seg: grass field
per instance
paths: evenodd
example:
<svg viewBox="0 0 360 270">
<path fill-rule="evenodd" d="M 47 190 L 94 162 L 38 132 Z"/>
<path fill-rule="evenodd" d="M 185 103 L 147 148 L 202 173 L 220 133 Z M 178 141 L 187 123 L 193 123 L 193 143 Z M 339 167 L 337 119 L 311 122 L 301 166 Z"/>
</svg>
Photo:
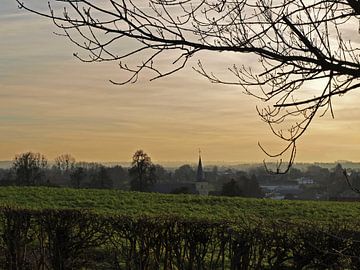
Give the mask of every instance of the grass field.
<svg viewBox="0 0 360 270">
<path fill-rule="evenodd" d="M 128 192 L 113 190 L 74 189 L 38 187 L 0 187 L 0 206 L 14 206 L 31 209 L 89 209 L 98 213 L 110 214 L 141 215 L 157 216 L 162 215 L 174 215 L 189 218 L 194 218 L 218 220 L 234 220 L 245 217 L 259 217 L 267 219 L 276 219 L 318 221 L 357 221 L 360 215 L 360 203 L 338 202 L 292 201 L 277 201 L 266 199 L 256 199 L 187 195 L 172 195 L 149 193 Z"/>
</svg>

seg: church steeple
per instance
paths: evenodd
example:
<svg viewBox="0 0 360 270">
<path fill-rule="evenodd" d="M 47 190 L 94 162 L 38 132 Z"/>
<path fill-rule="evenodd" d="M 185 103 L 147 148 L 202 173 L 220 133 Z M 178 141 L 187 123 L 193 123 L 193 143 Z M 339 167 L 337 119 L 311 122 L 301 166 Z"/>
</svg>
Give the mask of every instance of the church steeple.
<svg viewBox="0 0 360 270">
<path fill-rule="evenodd" d="M 201 155 L 201 151 L 199 148 L 199 160 L 198 164 L 197 173 L 196 181 L 200 182 L 204 181 L 204 174 L 202 164 Z"/>
</svg>

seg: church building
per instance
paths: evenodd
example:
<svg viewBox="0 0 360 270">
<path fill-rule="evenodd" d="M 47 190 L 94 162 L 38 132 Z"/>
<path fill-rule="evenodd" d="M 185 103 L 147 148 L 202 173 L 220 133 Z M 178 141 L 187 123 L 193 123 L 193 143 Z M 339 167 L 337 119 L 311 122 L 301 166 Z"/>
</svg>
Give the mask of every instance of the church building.
<svg viewBox="0 0 360 270">
<path fill-rule="evenodd" d="M 186 189 L 187 193 L 193 194 L 204 195 L 208 195 L 209 193 L 209 185 L 205 178 L 205 176 L 202 164 L 201 156 L 201 152 L 199 149 L 199 159 L 196 174 L 196 178 L 191 181 L 182 182 L 162 183 L 155 183 L 151 188 L 151 192 L 166 193 L 173 193 L 177 191 L 178 190 L 182 190 Z"/>
<path fill-rule="evenodd" d="M 199 149 L 199 158 L 197 170 L 195 185 L 196 190 L 199 195 L 208 195 L 209 193 L 209 189 L 208 182 L 206 181 L 202 165 L 201 155 L 201 151 Z"/>
</svg>

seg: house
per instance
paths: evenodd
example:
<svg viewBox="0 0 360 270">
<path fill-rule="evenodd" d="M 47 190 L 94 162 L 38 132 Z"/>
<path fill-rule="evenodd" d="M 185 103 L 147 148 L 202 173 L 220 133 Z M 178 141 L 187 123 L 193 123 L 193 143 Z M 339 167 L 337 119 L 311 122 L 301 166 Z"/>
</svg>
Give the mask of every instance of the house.
<svg viewBox="0 0 360 270">
<path fill-rule="evenodd" d="M 299 177 L 301 178 L 297 178 L 295 181 L 300 185 L 311 185 L 315 184 L 315 181 L 313 179 L 305 177 Z"/>
<path fill-rule="evenodd" d="M 301 194 L 302 190 L 300 186 L 298 185 L 262 185 L 260 186 L 265 193 L 265 197 L 275 199 L 284 199 L 288 197 L 297 198 L 298 195 Z"/>
</svg>

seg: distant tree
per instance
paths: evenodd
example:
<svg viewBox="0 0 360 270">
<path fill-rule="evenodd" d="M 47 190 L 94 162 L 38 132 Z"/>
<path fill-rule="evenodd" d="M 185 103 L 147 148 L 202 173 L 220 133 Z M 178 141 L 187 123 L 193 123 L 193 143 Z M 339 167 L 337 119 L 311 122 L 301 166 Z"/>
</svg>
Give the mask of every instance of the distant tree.
<svg viewBox="0 0 360 270">
<path fill-rule="evenodd" d="M 208 172 L 206 172 L 206 179 L 209 183 L 210 182 L 216 183 L 218 179 L 219 174 L 218 169 L 218 167 L 217 166 L 213 166 L 212 170 Z"/>
<path fill-rule="evenodd" d="M 233 179 L 231 179 L 230 182 L 224 183 L 222 187 L 221 195 L 224 196 L 241 196 L 242 194 L 242 192 L 238 183 L 238 182 Z"/>
<path fill-rule="evenodd" d="M 92 176 L 92 179 L 90 184 L 92 188 L 107 189 L 109 189 L 113 187 L 113 183 L 107 172 L 107 170 L 105 166 L 101 166 L 96 174 Z"/>
<path fill-rule="evenodd" d="M 286 184 L 298 178 L 306 175 L 307 174 L 301 172 L 299 169 L 295 168 L 292 167 L 287 174 L 275 174 L 269 173 L 263 166 L 261 167 L 250 168 L 248 175 L 253 175 L 263 183 L 268 183 L 275 182 L 278 184 Z"/>
<path fill-rule="evenodd" d="M 217 182 L 213 182 L 212 184 L 216 190 L 218 190 L 220 193 L 221 195 L 221 191 L 223 187 L 223 185 L 229 182 L 233 179 L 235 179 L 235 174 L 233 174 L 221 173 L 223 174 L 219 174 Z"/>
<path fill-rule="evenodd" d="M 349 189 L 348 185 L 345 180 L 344 172 L 345 172 L 341 164 L 337 164 L 331 171 L 331 172 L 329 176 L 329 183 L 327 186 L 328 195 L 333 198 L 334 198 L 338 197 L 341 193 Z"/>
<path fill-rule="evenodd" d="M 235 172 L 235 175 L 236 179 L 247 178 L 248 175 L 247 172 L 239 170 Z"/>
<path fill-rule="evenodd" d="M 114 185 L 114 188 L 123 189 L 129 189 L 129 175 L 128 170 L 122 167 L 122 166 L 117 165 L 113 167 L 107 168 L 107 172 L 109 176 L 112 180 Z"/>
<path fill-rule="evenodd" d="M 295 179 L 299 178 L 303 176 L 303 173 L 299 169 L 292 167 L 289 171 L 288 175 L 289 179 Z"/>
<path fill-rule="evenodd" d="M 74 169 L 76 160 L 75 159 L 74 157 L 69 154 L 62 154 L 55 158 L 55 167 L 59 170 L 63 172 L 69 172 Z"/>
<path fill-rule="evenodd" d="M 102 164 L 95 162 L 77 162 L 76 165 L 78 167 L 83 167 L 84 169 L 85 170 L 91 172 L 89 171 L 97 172 L 99 168 L 103 166 Z"/>
<path fill-rule="evenodd" d="M 358 197 L 360 194 L 360 173 L 359 171 L 355 172 L 354 171 L 350 172 L 350 174 L 346 171 L 344 171 L 344 177 L 348 186 L 353 192 L 357 193 Z"/>
<path fill-rule="evenodd" d="M 186 182 L 195 181 L 196 177 L 196 175 L 195 171 L 190 165 L 186 164 L 179 167 L 179 168 L 175 170 L 174 175 L 175 180 L 179 182 Z"/>
<path fill-rule="evenodd" d="M 155 174 L 156 182 L 169 182 L 171 177 L 171 173 L 170 173 L 162 166 L 158 164 L 156 164 L 154 174 Z"/>
<path fill-rule="evenodd" d="M 4 169 L 0 168 L 0 179 L 1 179 L 6 175 L 7 171 L 8 170 Z"/>
<path fill-rule="evenodd" d="M 353 172 L 351 175 L 350 180 L 351 178 L 351 184 L 354 188 L 359 190 L 360 188 L 360 173 L 358 172 Z"/>
<path fill-rule="evenodd" d="M 341 179 L 343 179 L 344 175 L 344 170 L 341 164 L 338 163 L 332 170 L 330 177 L 336 180 Z"/>
<path fill-rule="evenodd" d="M 86 173 L 83 167 L 77 167 L 71 171 L 70 176 L 70 182 L 71 186 L 76 188 L 80 188 L 82 182 L 86 175 Z"/>
<path fill-rule="evenodd" d="M 243 196 L 246 197 L 260 198 L 263 197 L 263 193 L 261 189 L 257 179 L 255 175 L 252 175 L 250 178 L 246 176 L 241 177 L 239 181 L 240 183 L 240 188 L 241 188 L 243 192 Z"/>
<path fill-rule="evenodd" d="M 12 169 L 15 173 L 16 184 L 29 186 L 34 185 L 39 185 L 45 183 L 44 171 L 47 167 L 47 159 L 40 153 L 27 152 L 15 156 L 15 158 L 13 162 Z"/>
<path fill-rule="evenodd" d="M 14 174 L 12 170 L 10 169 L 2 169 L 1 171 L 0 184 L 2 186 L 6 186 L 15 184 L 14 183 Z"/>
<path fill-rule="evenodd" d="M 150 185 L 152 185 L 156 180 L 155 171 L 155 167 L 150 158 L 143 150 L 137 150 L 134 154 L 132 160 L 131 166 L 132 166 L 129 170 L 129 174 L 131 179 L 130 184 L 131 190 L 140 191 L 147 191 Z"/>
<path fill-rule="evenodd" d="M 323 184 L 328 184 L 330 180 L 330 173 L 328 169 L 327 168 L 323 168 L 317 165 L 311 165 L 309 166 L 308 166 L 306 171 L 304 174 L 305 176 L 315 180 L 320 183 Z"/>
</svg>

